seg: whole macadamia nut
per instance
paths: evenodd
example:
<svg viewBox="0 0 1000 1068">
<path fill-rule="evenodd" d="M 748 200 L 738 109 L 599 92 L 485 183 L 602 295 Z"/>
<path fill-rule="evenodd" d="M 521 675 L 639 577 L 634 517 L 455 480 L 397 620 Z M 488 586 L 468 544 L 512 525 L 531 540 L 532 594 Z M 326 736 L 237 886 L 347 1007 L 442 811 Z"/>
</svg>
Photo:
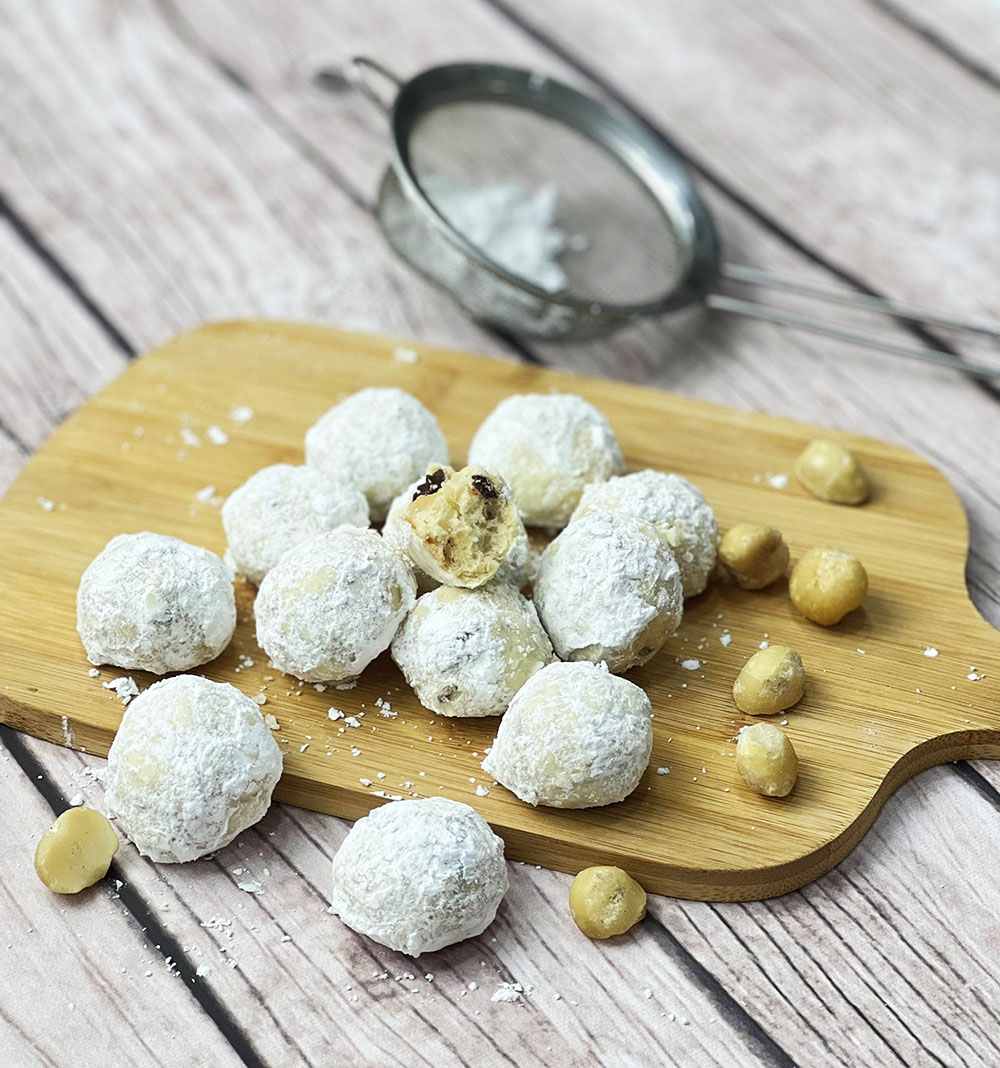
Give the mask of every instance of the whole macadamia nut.
<svg viewBox="0 0 1000 1068">
<path fill-rule="evenodd" d="M 770 723 L 760 722 L 740 728 L 736 748 L 736 765 L 739 773 L 749 788 L 762 795 L 773 797 L 785 797 L 791 792 L 797 779 L 798 761 L 796 753 L 784 731 Z"/>
<path fill-rule="evenodd" d="M 66 810 L 57 818 L 54 824 L 39 840 L 34 857 L 35 870 L 44 885 L 54 892 L 62 894 L 74 894 L 94 884 L 104 877 L 119 846 L 119 840 L 109 820 L 102 814 L 92 809 L 78 807 Z"/>
<path fill-rule="evenodd" d="M 855 456 L 838 443 L 828 439 L 814 439 L 797 458 L 794 467 L 795 475 L 805 488 L 819 498 L 836 503 L 855 505 L 863 503 L 870 494 L 867 479 Z"/>
<path fill-rule="evenodd" d="M 752 523 L 739 523 L 728 529 L 722 537 L 719 545 L 718 556 L 720 561 L 741 588 L 748 590 L 762 589 L 776 581 L 787 573 L 789 562 L 789 550 L 780 532 L 775 528 L 764 524 Z"/>
<path fill-rule="evenodd" d="M 807 618 L 817 623 L 828 626 L 836 624 L 848 613 L 861 605 L 867 595 L 868 585 L 867 573 L 858 559 L 849 553 L 828 548 L 813 548 L 807 552 L 793 568 L 789 581 L 789 593 L 795 608 Z"/>
<path fill-rule="evenodd" d="M 624 934 L 644 917 L 646 909 L 646 893 L 636 880 L 619 867 L 601 865 L 586 868 L 576 876 L 570 888 L 569 903 L 573 920 L 583 933 L 594 940 Z"/>
<path fill-rule="evenodd" d="M 738 708 L 745 713 L 753 715 L 772 715 L 790 707 L 800 700 L 804 692 L 805 674 L 800 655 L 788 646 L 775 644 L 761 650 L 753 655 L 742 668 L 733 686 L 733 696 Z"/>
</svg>

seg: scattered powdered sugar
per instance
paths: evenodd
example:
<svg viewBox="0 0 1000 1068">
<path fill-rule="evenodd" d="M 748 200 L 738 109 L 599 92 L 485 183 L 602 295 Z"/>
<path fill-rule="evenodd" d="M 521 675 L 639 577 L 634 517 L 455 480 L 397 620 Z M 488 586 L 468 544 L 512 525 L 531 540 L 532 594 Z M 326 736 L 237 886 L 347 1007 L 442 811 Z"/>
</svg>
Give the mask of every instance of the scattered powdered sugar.
<svg viewBox="0 0 1000 1068">
<path fill-rule="evenodd" d="M 925 657 L 932 658 L 939 656 L 939 651 L 937 648 L 930 646 L 923 648 L 923 654 Z"/>
<path fill-rule="evenodd" d="M 498 988 L 491 996 L 491 1001 L 501 1003 L 513 1003 L 522 1000 L 523 988 L 522 984 L 516 982 L 512 983 L 503 981 Z"/>
<path fill-rule="evenodd" d="M 789 480 L 787 475 L 783 473 L 778 473 L 776 474 L 768 474 L 767 479 L 768 484 L 773 488 L 778 489 L 786 489 Z"/>
<path fill-rule="evenodd" d="M 720 636 L 719 641 L 724 647 L 728 647 L 731 643 L 732 639 L 732 635 L 728 632 L 725 632 Z"/>
<path fill-rule="evenodd" d="M 237 424 L 244 424 L 251 420 L 254 415 L 254 411 L 251 407 L 244 405 L 238 405 L 231 408 L 229 412 L 229 417 L 231 421 Z"/>
<path fill-rule="evenodd" d="M 280 730 L 280 724 L 274 715 L 268 712 L 264 717 L 265 724 L 270 730 L 275 731 Z"/>
<path fill-rule="evenodd" d="M 139 689 L 133 678 L 122 676 L 102 683 L 103 688 L 114 691 L 118 698 L 122 701 L 123 705 L 128 705 L 130 701 L 140 693 Z"/>
<path fill-rule="evenodd" d="M 702 662 L 696 658 L 691 658 L 681 661 L 681 666 L 684 670 L 691 671 L 695 671 L 701 668 Z"/>
<path fill-rule="evenodd" d="M 211 443 L 218 446 L 225 445 L 229 442 L 229 436 L 227 432 L 217 425 L 211 425 L 206 429 L 206 434 Z"/>
<path fill-rule="evenodd" d="M 476 786 L 475 792 L 478 797 L 486 797 L 489 793 L 489 789 L 485 786 L 481 784 Z"/>
<path fill-rule="evenodd" d="M 200 447 L 202 441 L 197 434 L 187 426 L 180 429 L 180 436 L 184 445 L 190 447 Z"/>
<path fill-rule="evenodd" d="M 100 669 L 96 667 L 93 667 L 88 670 L 88 676 L 92 678 L 98 678 L 100 675 Z"/>
<path fill-rule="evenodd" d="M 238 880 L 236 884 L 241 891 L 252 894 L 258 894 L 262 893 L 262 883 L 257 880 L 247 879 L 249 880 Z"/>
<path fill-rule="evenodd" d="M 670 768 L 666 766 L 660 766 L 656 770 L 657 775 L 665 775 L 670 773 Z"/>
<path fill-rule="evenodd" d="M 759 643 L 759 649 L 765 649 L 769 647 L 769 641 L 765 639 Z"/>
<path fill-rule="evenodd" d="M 50 499 L 40 496 L 37 499 L 41 508 L 45 511 L 50 512 L 54 510 L 55 506 L 54 502 Z"/>
<path fill-rule="evenodd" d="M 85 799 L 82 793 L 78 792 L 69 799 L 68 804 L 72 807 L 78 807 L 84 804 Z"/>
<path fill-rule="evenodd" d="M 408 364 L 415 364 L 419 359 L 419 355 L 417 351 L 411 348 L 400 346 L 393 349 L 393 359 L 398 362 Z"/>
<path fill-rule="evenodd" d="M 979 681 L 986 676 L 982 673 L 978 672 L 974 666 L 972 666 L 967 676 L 966 676 L 969 681 Z"/>
</svg>

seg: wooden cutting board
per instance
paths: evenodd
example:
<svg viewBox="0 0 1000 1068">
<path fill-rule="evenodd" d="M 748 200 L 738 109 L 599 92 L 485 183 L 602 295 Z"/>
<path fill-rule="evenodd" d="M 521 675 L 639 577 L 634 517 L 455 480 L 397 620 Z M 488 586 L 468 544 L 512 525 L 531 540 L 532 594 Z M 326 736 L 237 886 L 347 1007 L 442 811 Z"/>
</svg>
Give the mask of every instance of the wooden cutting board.
<svg viewBox="0 0 1000 1068">
<path fill-rule="evenodd" d="M 218 500 L 267 463 L 301 461 L 304 430 L 342 395 L 368 385 L 395 385 L 415 393 L 437 416 L 459 461 L 479 421 L 509 393 L 555 389 L 583 394 L 609 415 L 631 466 L 679 471 L 702 487 L 723 525 L 755 519 L 779 526 L 796 557 L 815 544 L 833 545 L 857 554 L 868 569 L 872 589 L 865 606 L 832 629 L 810 624 L 791 609 L 785 583 L 749 594 L 720 579 L 688 605 L 679 633 L 649 664 L 628 674 L 652 697 L 655 741 L 650 767 L 631 799 L 605 809 L 573 812 L 530 808 L 484 776 L 478 764 L 498 721 L 443 719 L 420 707 L 387 655 L 378 658 L 353 690 L 319 692 L 270 670 L 253 637 L 253 587 L 238 581 L 239 626 L 230 648 L 202 672 L 268 698 L 262 710 L 277 717 L 286 769 L 275 796 L 297 805 L 355 819 L 387 796 L 449 796 L 475 806 L 506 840 L 508 857 L 572 872 L 592 863 L 617 862 L 653 891 L 689 898 L 739 900 L 773 896 L 799 887 L 833 867 L 857 843 L 892 790 L 924 767 L 964 757 L 1000 757 L 1000 642 L 968 600 L 964 577 L 968 542 L 965 513 L 940 473 L 909 451 L 868 439 L 837 434 L 860 458 L 873 480 L 872 501 L 860 508 L 839 507 L 810 497 L 791 477 L 793 460 L 817 428 L 646 389 L 418 346 L 416 363 L 397 358 L 397 341 L 306 325 L 241 321 L 195 329 L 142 358 L 61 427 L 30 463 L 0 507 L 0 718 L 41 738 L 105 755 L 124 709 L 102 683 L 124 673 L 108 668 L 92 679 L 75 630 L 75 591 L 85 565 L 115 533 L 154 530 L 223 552 Z M 788 800 L 763 799 L 744 788 L 734 772 L 734 733 L 747 719 L 732 704 L 731 683 L 746 659 L 767 639 L 797 647 L 809 673 L 806 697 L 782 719 L 800 757 L 800 781 Z M 357 728 L 327 718 L 331 706 L 359 719 Z M 253 409 L 252 419 L 239 422 L 237 405 Z M 133 672 L 141 688 L 154 678 Z M 380 697 L 395 717 L 381 715 Z"/>
</svg>

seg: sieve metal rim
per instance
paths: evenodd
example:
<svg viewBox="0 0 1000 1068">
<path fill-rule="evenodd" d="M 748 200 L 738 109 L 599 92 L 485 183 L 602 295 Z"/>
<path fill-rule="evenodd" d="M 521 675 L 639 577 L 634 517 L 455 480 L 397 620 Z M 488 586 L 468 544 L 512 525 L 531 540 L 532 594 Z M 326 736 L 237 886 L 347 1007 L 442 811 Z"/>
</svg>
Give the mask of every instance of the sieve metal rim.
<svg viewBox="0 0 1000 1068">
<path fill-rule="evenodd" d="M 503 65 L 477 62 L 453 63 L 430 68 L 404 82 L 373 60 L 357 56 L 352 62 L 357 76 L 365 66 L 393 82 L 397 91 L 389 106 L 367 85 L 366 94 L 388 112 L 392 166 L 405 197 L 421 218 L 464 254 L 499 279 L 551 304 L 586 316 L 626 320 L 661 314 L 703 300 L 718 278 L 721 256 L 720 243 L 712 217 L 682 162 L 657 133 L 632 116 L 611 107 L 547 75 Z M 576 297 L 543 289 L 500 266 L 455 228 L 424 193 L 410 163 L 410 137 L 420 119 L 435 108 L 450 103 L 469 103 L 478 101 L 524 107 L 564 124 L 605 150 L 641 184 L 663 215 L 675 238 L 681 266 L 675 286 L 655 300 L 623 304 Z"/>
</svg>

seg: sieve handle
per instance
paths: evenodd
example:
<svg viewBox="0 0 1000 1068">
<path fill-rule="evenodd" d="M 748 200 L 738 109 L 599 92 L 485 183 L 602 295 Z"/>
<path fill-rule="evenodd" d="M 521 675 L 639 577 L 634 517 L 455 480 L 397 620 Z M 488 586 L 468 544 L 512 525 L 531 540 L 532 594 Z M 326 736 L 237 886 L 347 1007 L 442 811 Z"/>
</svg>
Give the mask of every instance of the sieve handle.
<svg viewBox="0 0 1000 1068">
<path fill-rule="evenodd" d="M 347 76 L 352 85 L 356 89 L 384 113 L 389 114 L 395 95 L 403 86 L 403 81 L 387 68 L 376 60 L 365 56 L 353 56 L 347 67 Z M 372 80 L 373 75 L 391 84 L 394 90 L 393 97 L 389 99 L 380 92 Z"/>
</svg>

